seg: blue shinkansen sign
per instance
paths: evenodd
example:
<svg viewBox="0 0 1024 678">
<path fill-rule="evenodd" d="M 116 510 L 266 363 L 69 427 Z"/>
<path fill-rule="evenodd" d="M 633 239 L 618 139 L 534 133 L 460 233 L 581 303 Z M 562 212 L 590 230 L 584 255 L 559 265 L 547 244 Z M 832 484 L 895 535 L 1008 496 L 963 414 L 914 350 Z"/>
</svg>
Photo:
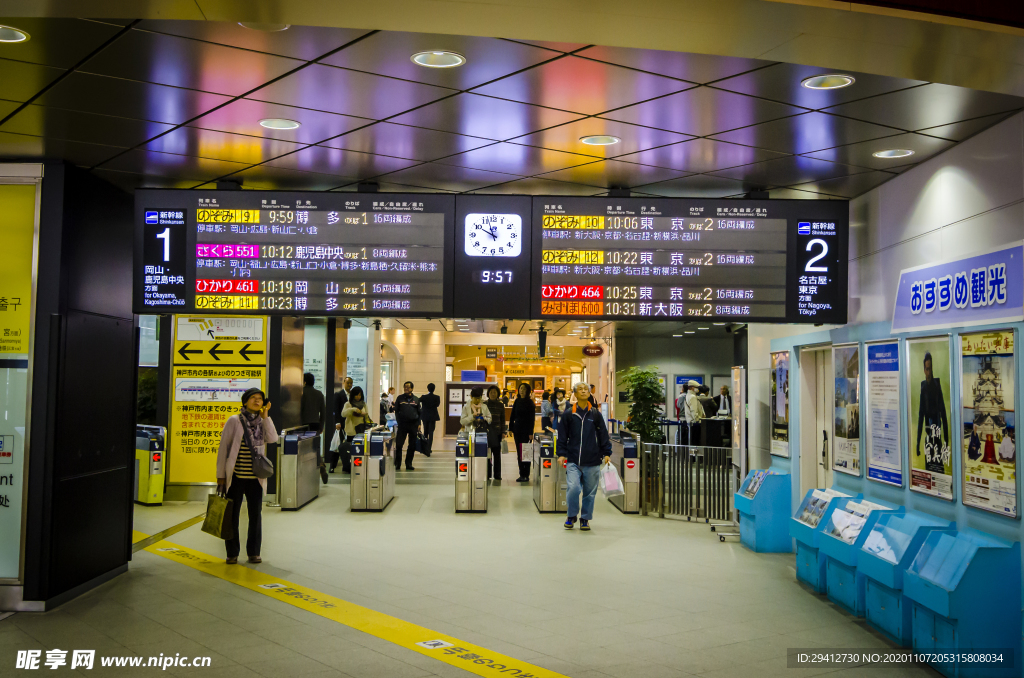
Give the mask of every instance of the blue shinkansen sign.
<svg viewBox="0 0 1024 678">
<path fill-rule="evenodd" d="M 1018 242 L 963 258 L 901 270 L 893 315 L 892 332 L 903 332 L 961 326 L 983 325 L 1024 320 L 1024 242 Z"/>
</svg>

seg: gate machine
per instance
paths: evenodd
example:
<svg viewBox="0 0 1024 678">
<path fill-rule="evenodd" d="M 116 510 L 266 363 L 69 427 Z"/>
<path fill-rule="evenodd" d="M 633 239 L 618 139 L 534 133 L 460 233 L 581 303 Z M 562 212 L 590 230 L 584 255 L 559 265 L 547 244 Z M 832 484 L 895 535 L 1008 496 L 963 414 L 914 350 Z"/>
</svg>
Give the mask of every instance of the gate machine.
<svg viewBox="0 0 1024 678">
<path fill-rule="evenodd" d="M 164 494 L 164 455 L 166 428 L 158 426 L 136 425 L 135 492 L 134 501 L 145 506 L 157 506 L 162 505 Z"/>
<path fill-rule="evenodd" d="M 455 507 L 456 513 L 473 512 L 486 512 L 488 508 L 488 493 L 487 466 L 489 450 L 487 443 L 487 430 L 477 431 L 470 430 L 466 433 L 459 433 L 456 443 L 456 464 Z"/>
<path fill-rule="evenodd" d="M 640 468 L 639 449 L 640 441 L 639 437 L 625 429 L 621 429 L 618 438 L 612 438 L 612 464 L 618 459 L 620 477 L 622 478 L 624 494 L 612 497 L 608 500 L 624 514 L 636 514 L 640 512 L 639 491 Z"/>
<path fill-rule="evenodd" d="M 395 471 L 391 455 L 391 433 L 387 426 L 378 426 L 353 438 L 351 464 L 350 507 L 352 511 L 383 511 L 393 498 L 394 494 Z"/>
<path fill-rule="evenodd" d="M 564 513 L 567 509 L 567 483 L 565 463 L 558 460 L 556 452 L 556 442 L 554 437 L 545 433 L 534 435 L 533 450 L 533 461 L 531 470 L 534 501 L 539 513 Z"/>
</svg>

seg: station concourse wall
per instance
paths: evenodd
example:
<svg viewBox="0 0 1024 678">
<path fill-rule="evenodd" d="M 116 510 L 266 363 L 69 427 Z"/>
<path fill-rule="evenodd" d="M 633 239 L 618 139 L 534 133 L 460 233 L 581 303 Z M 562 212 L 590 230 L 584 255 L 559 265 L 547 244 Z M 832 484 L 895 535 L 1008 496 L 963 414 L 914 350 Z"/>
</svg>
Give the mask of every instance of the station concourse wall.
<svg viewBox="0 0 1024 678">
<path fill-rule="evenodd" d="M 1020 518 L 1010 519 L 962 504 L 961 385 L 956 367 L 958 334 L 989 329 L 1016 329 L 1019 337 L 1024 333 L 1024 323 L 1005 323 L 991 326 L 949 327 L 938 330 L 893 334 L 891 320 L 901 270 L 996 247 L 1024 239 L 1024 114 L 1018 113 L 850 202 L 849 325 L 789 334 L 785 328 L 751 326 L 750 365 L 766 365 L 769 351 L 790 350 L 792 370 L 798 369 L 801 347 L 832 343 L 862 342 L 893 338 L 901 339 L 901 374 L 906 375 L 904 339 L 951 335 L 951 382 L 948 386 L 952 417 L 949 428 L 956 433 L 953 454 L 954 501 L 946 501 L 910 490 L 906 378 L 901 376 L 901 421 L 904 486 L 898 487 L 866 479 L 867 419 L 863 419 L 860 443 L 863 473 L 858 477 L 834 472 L 834 486 L 839 490 L 901 505 L 1012 541 L 1024 542 L 1024 525 Z M 771 468 L 791 474 L 794 511 L 800 500 L 800 381 L 794 378 L 790 391 L 790 458 L 770 457 Z M 755 396 L 753 379 L 749 398 L 753 412 L 755 400 L 768 401 L 768 380 L 757 380 Z M 761 438 L 768 436 L 768 421 L 749 423 Z M 1024 377 L 1024 364 L 1018 348 L 1016 388 Z M 1018 515 L 1024 512 L 1019 476 L 1017 480 Z M 1024 400 L 1018 393 L 1015 408 L 1024 406 Z"/>
</svg>

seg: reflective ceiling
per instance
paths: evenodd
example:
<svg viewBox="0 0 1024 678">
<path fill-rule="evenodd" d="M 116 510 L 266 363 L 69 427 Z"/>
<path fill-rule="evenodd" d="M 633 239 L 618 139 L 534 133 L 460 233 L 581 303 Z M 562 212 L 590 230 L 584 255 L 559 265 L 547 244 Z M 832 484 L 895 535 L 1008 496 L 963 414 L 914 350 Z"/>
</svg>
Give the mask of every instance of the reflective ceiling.
<svg viewBox="0 0 1024 678">
<path fill-rule="evenodd" d="M 814 92 L 799 83 L 828 69 L 741 58 L 571 44 L 530 44 L 506 39 L 293 26 L 278 32 L 213 22 L 0 18 L 32 35 L 26 43 L 0 44 L 0 157 L 7 159 L 63 158 L 123 187 L 213 187 L 217 181 L 234 181 L 253 189 L 355 190 L 359 182 L 376 181 L 383 190 L 600 195 L 612 188 L 628 188 L 640 196 L 731 197 L 761 188 L 780 198 L 852 198 L 1023 108 L 1024 99 L 941 84 L 849 72 L 857 81 L 847 88 Z M 411 54 L 444 49 L 466 56 L 465 66 L 432 70 L 412 63 Z M 266 129 L 258 121 L 278 117 L 301 123 L 297 130 Z M 588 146 L 580 137 L 610 134 L 622 140 L 612 146 Z M 913 150 L 910 157 L 882 160 L 871 154 L 893 148 Z"/>
</svg>

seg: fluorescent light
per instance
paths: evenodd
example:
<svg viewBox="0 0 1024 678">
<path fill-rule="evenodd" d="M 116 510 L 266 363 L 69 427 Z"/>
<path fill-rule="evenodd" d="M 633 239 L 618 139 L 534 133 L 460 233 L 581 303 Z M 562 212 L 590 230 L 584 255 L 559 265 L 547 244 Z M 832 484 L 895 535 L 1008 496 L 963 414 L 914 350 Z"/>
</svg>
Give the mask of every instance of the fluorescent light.
<svg viewBox="0 0 1024 678">
<path fill-rule="evenodd" d="M 723 326 L 727 324 L 728 323 L 713 323 L 714 325 L 719 326 Z"/>
<path fill-rule="evenodd" d="M 686 330 L 688 331 L 684 331 L 686 335 L 687 334 L 695 334 L 695 331 L 691 330 Z"/>
<path fill-rule="evenodd" d="M 844 88 L 850 86 L 856 82 L 853 76 L 842 74 L 823 74 L 804 79 L 801 83 L 803 87 L 816 90 L 828 90 Z"/>
<path fill-rule="evenodd" d="M 270 129 L 279 130 L 290 130 L 300 128 L 300 123 L 294 120 L 279 118 L 268 118 L 259 120 L 260 126 Z"/>
<path fill-rule="evenodd" d="M 451 68 L 458 67 L 466 63 L 466 58 L 462 55 L 455 52 L 440 50 L 433 50 L 416 53 L 411 56 L 411 60 L 418 65 L 430 68 Z"/>
<path fill-rule="evenodd" d="M 0 43 L 17 43 L 24 42 L 30 39 L 29 34 L 23 30 L 8 26 L 0 25 Z"/>
<path fill-rule="evenodd" d="M 248 22 L 238 22 L 239 26 L 249 29 L 266 32 L 278 32 L 286 30 L 290 28 L 289 24 L 270 23 Z"/>
<path fill-rule="evenodd" d="M 597 321 L 584 321 L 588 324 L 596 324 Z"/>
<path fill-rule="evenodd" d="M 872 153 L 874 157 L 885 159 L 890 159 L 907 157 L 913 155 L 915 152 L 909 149 L 888 149 Z"/>
<path fill-rule="evenodd" d="M 706 330 L 711 329 L 708 327 L 698 327 L 699 330 Z"/>
<path fill-rule="evenodd" d="M 674 334 L 671 336 L 676 337 L 681 337 L 684 335 L 680 334 Z"/>
<path fill-rule="evenodd" d="M 582 137 L 579 139 L 581 143 L 588 145 L 601 146 L 613 145 L 618 143 L 622 140 L 618 137 L 610 135 L 591 135 Z"/>
</svg>

